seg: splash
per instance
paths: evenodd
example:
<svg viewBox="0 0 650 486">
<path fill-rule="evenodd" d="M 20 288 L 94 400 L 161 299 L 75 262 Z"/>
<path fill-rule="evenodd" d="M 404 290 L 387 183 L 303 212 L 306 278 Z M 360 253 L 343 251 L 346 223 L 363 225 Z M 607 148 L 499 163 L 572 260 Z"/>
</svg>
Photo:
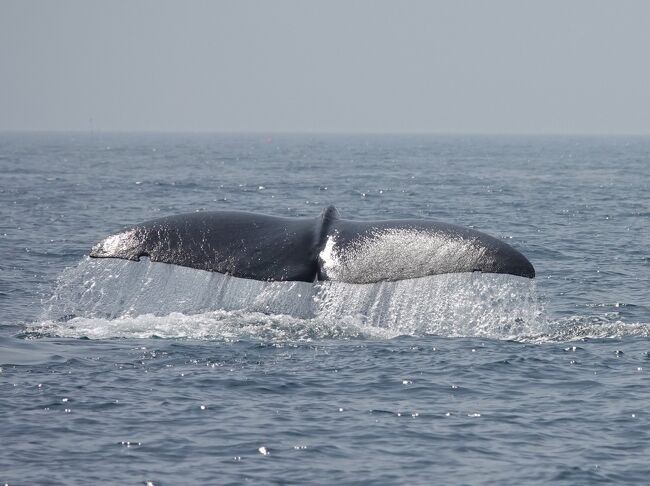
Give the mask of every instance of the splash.
<svg viewBox="0 0 650 486">
<path fill-rule="evenodd" d="M 388 327 L 394 335 L 414 335 L 433 334 L 447 336 L 476 336 L 512 338 L 522 334 L 535 332 L 543 319 L 543 310 L 537 298 L 533 280 L 508 275 L 472 273 L 439 275 L 398 281 L 359 285 L 328 281 L 321 284 L 319 294 L 319 317 L 335 321 L 352 314 L 373 325 Z"/>
<path fill-rule="evenodd" d="M 75 317 L 64 322 L 52 320 L 46 320 L 33 326 L 29 331 L 33 335 L 41 335 L 76 338 L 82 337 L 92 339 L 125 338 L 165 338 L 230 341 L 245 338 L 251 338 L 267 341 L 308 340 L 319 339 L 356 338 L 364 336 L 391 337 L 383 335 L 380 330 L 364 329 L 353 319 L 344 319 L 336 323 L 329 323 L 315 319 L 302 319 L 286 315 L 269 315 L 258 312 L 219 310 L 190 315 L 176 312 L 161 316 L 152 313 L 132 316 L 126 315 L 112 319 L 95 317 Z"/>
<path fill-rule="evenodd" d="M 216 310 L 243 310 L 273 314 L 287 314 L 297 317 L 309 317 L 313 315 L 313 285 L 305 282 L 269 282 L 232 277 L 222 274 L 162 263 L 152 262 L 144 257 L 139 262 L 117 259 L 97 259 L 85 258 L 78 266 L 65 270 L 58 280 L 56 290 L 46 306 L 44 317 L 50 319 L 67 319 L 79 316 L 111 319 L 149 314 L 162 316 L 177 312 L 188 314 L 195 314 Z"/>
<path fill-rule="evenodd" d="M 389 282 L 358 284 L 330 281 L 314 283 L 300 282 L 263 282 L 156 262 L 85 258 L 76 267 L 68 269 L 60 276 L 54 294 L 47 303 L 41 320 L 31 325 L 27 332 L 37 335 L 102 339 L 120 337 L 142 338 L 151 337 L 200 339 L 229 339 L 252 338 L 266 340 L 354 339 L 361 338 L 388 339 L 403 335 L 435 335 L 449 337 L 480 337 L 530 342 L 565 341 L 587 337 L 620 337 L 628 335 L 650 336 L 650 324 L 624 324 L 615 312 L 600 316 L 581 316 L 552 320 L 547 317 L 534 280 L 509 275 L 472 273 L 439 275 Z"/>
</svg>

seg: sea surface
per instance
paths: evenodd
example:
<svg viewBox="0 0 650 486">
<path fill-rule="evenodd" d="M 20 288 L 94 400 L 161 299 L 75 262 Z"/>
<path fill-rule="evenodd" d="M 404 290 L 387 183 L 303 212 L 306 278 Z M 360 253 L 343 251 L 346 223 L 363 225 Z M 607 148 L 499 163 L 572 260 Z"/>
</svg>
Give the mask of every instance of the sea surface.
<svg viewBox="0 0 650 486">
<path fill-rule="evenodd" d="M 648 483 L 650 466 L 650 137 L 627 137 L 131 134 L 3 134 L 0 142 L 0 484 L 40 484 L 541 484 Z M 129 225 L 167 215 L 206 210 L 244 210 L 282 216 L 316 216 L 331 203 L 348 219 L 428 218 L 468 226 L 500 238 L 526 254 L 537 270 L 537 279 L 485 274 L 456 274 L 374 284 L 261 283 L 148 261 L 95 260 L 87 257 L 92 244 Z"/>
</svg>

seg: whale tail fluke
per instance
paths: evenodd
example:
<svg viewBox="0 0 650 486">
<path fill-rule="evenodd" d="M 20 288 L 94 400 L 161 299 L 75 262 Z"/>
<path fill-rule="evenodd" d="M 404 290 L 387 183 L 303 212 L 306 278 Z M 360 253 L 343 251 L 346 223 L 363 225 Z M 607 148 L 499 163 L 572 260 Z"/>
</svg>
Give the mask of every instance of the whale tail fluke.
<svg viewBox="0 0 650 486">
<path fill-rule="evenodd" d="M 337 280 L 352 283 L 368 283 L 387 280 L 397 280 L 447 273 L 471 272 L 502 273 L 532 278 L 536 273 L 531 263 L 517 250 L 497 239 L 477 231 L 449 224 L 422 220 L 400 220 L 361 222 L 341 219 L 338 210 L 330 205 L 316 218 L 288 218 L 233 211 L 200 212 L 161 218 L 137 225 L 106 238 L 93 247 L 90 256 L 97 258 L 117 258 L 133 260 L 146 256 L 155 261 L 222 273 L 249 279 L 281 281 L 291 280 L 312 282 L 317 279 Z"/>
</svg>

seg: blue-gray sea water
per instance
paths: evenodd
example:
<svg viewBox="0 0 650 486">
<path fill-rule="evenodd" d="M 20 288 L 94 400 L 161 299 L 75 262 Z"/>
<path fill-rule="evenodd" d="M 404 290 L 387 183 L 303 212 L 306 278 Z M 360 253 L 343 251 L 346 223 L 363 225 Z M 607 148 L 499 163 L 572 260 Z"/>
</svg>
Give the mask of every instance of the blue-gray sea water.
<svg viewBox="0 0 650 486">
<path fill-rule="evenodd" d="M 114 134 L 1 134 L 0 143 L 0 483 L 19 484 L 419 484 L 540 484 L 647 483 L 650 465 L 650 137 L 313 136 Z M 235 209 L 285 216 L 314 216 L 331 203 L 349 219 L 429 218 L 469 226 L 501 238 L 525 254 L 537 269 L 537 279 L 481 274 L 444 275 L 393 283 L 359 285 L 262 284 L 251 281 L 222 282 L 216 274 L 145 261 L 95 260 L 87 257 L 92 244 L 127 225 L 182 212 Z"/>
</svg>

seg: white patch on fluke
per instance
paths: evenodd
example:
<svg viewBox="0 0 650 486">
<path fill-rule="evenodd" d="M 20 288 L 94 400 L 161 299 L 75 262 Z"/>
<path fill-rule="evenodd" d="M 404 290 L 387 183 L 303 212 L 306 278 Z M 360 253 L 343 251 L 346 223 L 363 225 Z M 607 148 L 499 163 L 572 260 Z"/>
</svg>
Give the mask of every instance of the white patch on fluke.
<svg viewBox="0 0 650 486">
<path fill-rule="evenodd" d="M 459 268 L 469 268 L 478 267 L 490 259 L 485 248 L 474 241 L 447 234 L 409 229 L 390 228 L 372 233 L 355 241 L 343 251 L 337 247 L 336 235 L 329 236 L 324 247 L 319 256 L 324 272 L 328 279 L 347 283 L 369 283 L 410 279 L 426 276 L 457 272 Z"/>
<path fill-rule="evenodd" d="M 136 229 L 131 229 L 120 233 L 109 236 L 93 247 L 92 252 L 101 255 L 113 255 L 133 248 L 141 242 L 136 237 Z"/>
</svg>

